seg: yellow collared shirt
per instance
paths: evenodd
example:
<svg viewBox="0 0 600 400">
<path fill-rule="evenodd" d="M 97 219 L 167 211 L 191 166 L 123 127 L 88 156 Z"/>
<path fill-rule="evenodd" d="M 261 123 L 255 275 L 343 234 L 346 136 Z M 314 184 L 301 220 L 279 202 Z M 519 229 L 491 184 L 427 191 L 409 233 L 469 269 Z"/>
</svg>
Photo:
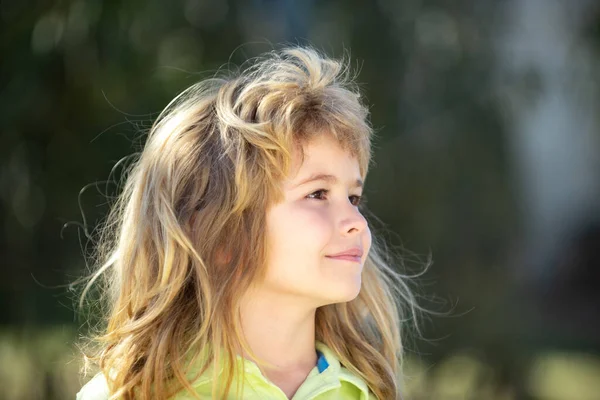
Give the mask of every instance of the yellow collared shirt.
<svg viewBox="0 0 600 400">
<path fill-rule="evenodd" d="M 316 341 L 315 346 L 321 356 L 318 365 L 313 368 L 292 398 L 292 400 L 366 400 L 375 398 L 369 390 L 365 381 L 341 365 L 335 353 L 322 342 Z M 288 399 L 282 390 L 267 379 L 254 362 L 247 360 L 242 360 L 245 374 L 245 379 L 242 398 L 248 400 L 284 400 Z M 76 396 L 76 400 L 107 400 L 109 395 L 105 377 L 100 373 L 84 386 Z M 205 373 L 192 384 L 198 396 L 203 399 L 211 399 L 212 384 L 211 373 Z M 174 400 L 189 400 L 195 398 L 184 390 L 179 394 L 175 396 Z M 227 400 L 235 400 L 235 383 Z"/>
</svg>

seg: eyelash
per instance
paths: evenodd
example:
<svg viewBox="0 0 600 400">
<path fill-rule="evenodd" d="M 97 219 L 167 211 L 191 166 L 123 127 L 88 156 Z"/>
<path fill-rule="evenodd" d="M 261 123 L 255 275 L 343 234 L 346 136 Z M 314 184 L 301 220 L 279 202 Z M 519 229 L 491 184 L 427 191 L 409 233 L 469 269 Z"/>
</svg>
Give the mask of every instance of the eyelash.
<svg viewBox="0 0 600 400">
<path fill-rule="evenodd" d="M 320 189 L 307 195 L 307 198 L 311 199 L 322 200 L 320 199 L 309 196 L 311 196 L 318 193 L 323 193 L 325 196 L 330 191 L 326 189 Z M 362 200 L 362 196 L 358 195 L 352 195 L 348 197 L 350 198 L 354 198 L 357 200 L 354 202 L 351 201 L 354 206 L 358 206 L 360 205 Z"/>
</svg>

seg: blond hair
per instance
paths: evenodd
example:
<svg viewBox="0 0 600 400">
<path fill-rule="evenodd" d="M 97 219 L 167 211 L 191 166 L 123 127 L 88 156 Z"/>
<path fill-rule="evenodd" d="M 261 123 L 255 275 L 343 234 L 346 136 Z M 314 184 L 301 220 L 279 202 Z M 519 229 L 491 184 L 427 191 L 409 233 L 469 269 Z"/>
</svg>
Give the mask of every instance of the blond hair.
<svg viewBox="0 0 600 400">
<path fill-rule="evenodd" d="M 90 289 L 98 285 L 105 298 L 107 324 L 95 339 L 96 351 L 86 356 L 105 373 L 113 398 L 167 398 L 184 389 L 193 394 L 192 381 L 213 363 L 225 360 L 225 380 L 213 387 L 213 398 L 225 398 L 229 392 L 236 372 L 235 355 L 242 349 L 255 357 L 241 333 L 239 314 L 241 294 L 265 275 L 265 218 L 268 207 L 282 199 L 280 184 L 290 169 L 292 152 L 317 135 L 329 135 L 357 158 L 363 179 L 367 174 L 371 158 L 372 129 L 368 121 L 368 112 L 346 61 L 331 60 L 310 47 L 289 47 L 260 56 L 250 65 L 231 76 L 206 79 L 185 90 L 168 105 L 151 128 L 144 149 L 128 171 L 123 188 L 102 228 L 95 256 L 97 267 L 82 292 L 80 307 Z M 403 277 L 391 263 L 381 240 L 375 236 L 363 271 L 362 288 L 356 300 L 320 307 L 316 313 L 316 339 L 330 346 L 344 366 L 362 378 L 379 399 L 401 398 L 401 367 L 403 350 L 400 327 L 406 311 L 414 314 L 418 307 Z M 189 369 L 200 350 L 207 355 L 197 375 L 189 376 Z M 221 254 L 231 255 L 225 262 Z"/>
</svg>

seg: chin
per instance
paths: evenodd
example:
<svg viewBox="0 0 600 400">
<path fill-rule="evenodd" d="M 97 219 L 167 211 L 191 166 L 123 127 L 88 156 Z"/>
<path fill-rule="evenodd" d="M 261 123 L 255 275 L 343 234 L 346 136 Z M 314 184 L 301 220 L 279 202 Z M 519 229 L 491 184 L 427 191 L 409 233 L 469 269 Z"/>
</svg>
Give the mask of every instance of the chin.
<svg viewBox="0 0 600 400">
<path fill-rule="evenodd" d="M 360 280 L 357 282 L 347 282 L 343 286 L 341 281 L 334 285 L 331 285 L 328 292 L 328 297 L 326 298 L 327 304 L 332 304 L 343 303 L 351 301 L 355 299 L 359 295 L 361 288 L 361 282 Z"/>
</svg>

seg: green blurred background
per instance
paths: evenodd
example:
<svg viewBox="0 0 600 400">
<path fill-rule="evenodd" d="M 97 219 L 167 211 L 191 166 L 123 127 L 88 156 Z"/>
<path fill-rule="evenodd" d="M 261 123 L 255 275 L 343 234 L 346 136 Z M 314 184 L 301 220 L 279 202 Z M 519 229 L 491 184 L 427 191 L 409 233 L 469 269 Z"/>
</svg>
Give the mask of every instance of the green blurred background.
<svg viewBox="0 0 600 400">
<path fill-rule="evenodd" d="M 235 65 L 283 43 L 311 44 L 337 58 L 349 50 L 377 130 L 375 161 L 365 188 L 369 207 L 394 233 L 389 240 L 407 249 L 413 273 L 431 253 L 435 264 L 417 282 L 424 307 L 452 314 L 423 321 L 424 338 L 407 342 L 409 399 L 553 399 L 560 400 L 600 399 L 600 124 L 597 111 L 600 101 L 600 3 L 591 1 L 348 0 L 301 1 L 285 0 L 64 1 L 2 0 L 0 4 L 0 247 L 2 263 L 0 286 L 0 399 L 71 399 L 86 379 L 78 375 L 80 356 L 73 343 L 87 328 L 73 306 L 77 290 L 67 286 L 84 273 L 91 245 L 87 239 L 107 211 L 107 197 L 116 195 L 116 182 L 106 182 L 114 162 L 136 150 L 156 114 L 181 90 L 228 63 Z"/>
</svg>

